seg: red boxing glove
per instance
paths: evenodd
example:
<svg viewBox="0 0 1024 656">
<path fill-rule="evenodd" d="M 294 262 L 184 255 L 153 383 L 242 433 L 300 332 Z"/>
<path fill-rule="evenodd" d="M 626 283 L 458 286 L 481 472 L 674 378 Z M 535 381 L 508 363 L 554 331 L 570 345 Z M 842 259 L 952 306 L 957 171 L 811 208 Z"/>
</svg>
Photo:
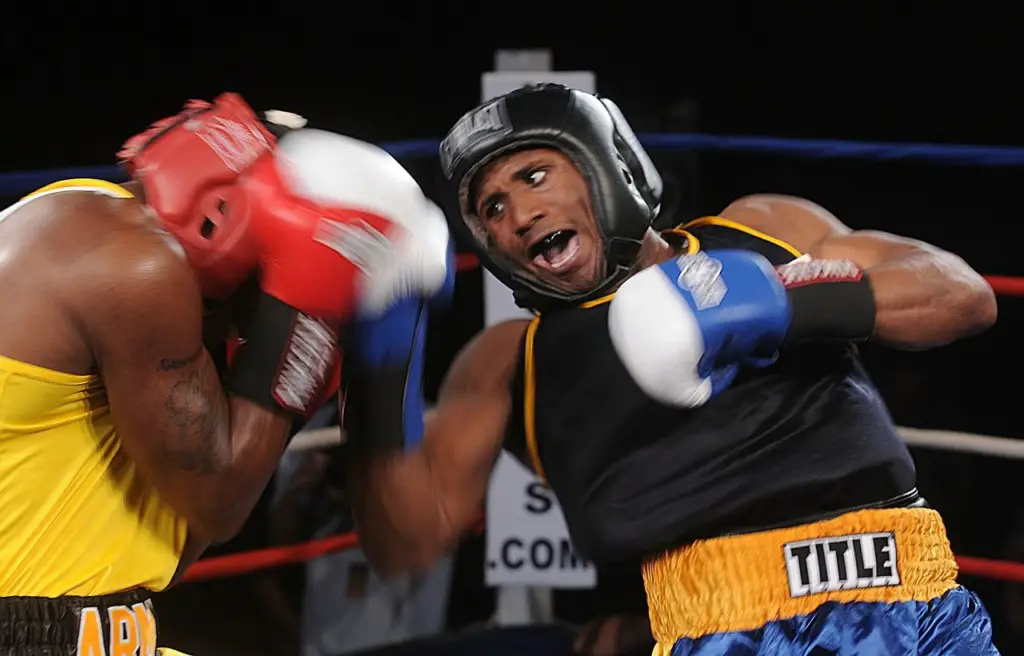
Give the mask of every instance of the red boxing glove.
<svg viewBox="0 0 1024 656">
<path fill-rule="evenodd" d="M 274 154 L 263 157 L 239 181 L 246 188 L 252 214 L 248 232 L 258 256 L 261 296 L 244 344 L 234 361 L 227 385 L 234 393 L 308 417 L 326 397 L 322 393 L 330 384 L 340 328 L 357 317 L 384 312 L 397 298 L 432 295 L 443 287 L 447 273 L 448 231 L 443 215 L 424 195 L 412 177 L 392 157 L 379 148 L 338 135 L 315 130 L 300 130 L 284 136 Z"/>
<path fill-rule="evenodd" d="M 314 130 L 300 130 L 279 141 L 241 97 L 231 93 L 219 95 L 214 102 L 190 101 L 178 115 L 165 119 L 126 142 L 119 155 L 127 170 L 144 185 L 147 205 L 184 248 L 206 298 L 225 299 L 236 293 L 241 285 L 258 272 L 262 292 L 242 344 L 233 345 L 229 390 L 263 404 L 303 415 L 311 414 L 338 385 L 338 329 L 358 312 L 386 310 L 395 294 L 431 292 L 437 275 L 437 225 L 431 206 L 409 174 L 383 150 L 350 139 Z"/>
</svg>

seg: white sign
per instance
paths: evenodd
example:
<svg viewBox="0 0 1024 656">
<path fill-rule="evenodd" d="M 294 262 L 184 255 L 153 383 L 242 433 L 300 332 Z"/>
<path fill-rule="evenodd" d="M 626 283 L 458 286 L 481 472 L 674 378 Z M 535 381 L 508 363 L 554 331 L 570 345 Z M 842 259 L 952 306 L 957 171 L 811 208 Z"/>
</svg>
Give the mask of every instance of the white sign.
<svg viewBox="0 0 1024 656">
<path fill-rule="evenodd" d="M 488 586 L 512 585 L 543 586 L 554 588 L 593 588 L 596 584 L 596 571 L 592 564 L 580 557 L 572 545 L 561 509 L 550 490 L 535 476 L 509 454 L 503 452 L 492 475 L 487 502 L 485 581 Z"/>
<path fill-rule="evenodd" d="M 596 586 L 596 569 L 575 555 L 563 514 L 551 491 L 535 475 L 507 453 L 502 453 L 491 479 L 487 499 L 487 559 L 485 565 L 485 581 L 489 586 L 518 585 L 569 588 L 592 588 Z M 595 74 L 589 71 L 500 71 L 484 73 L 482 77 L 482 103 L 529 84 L 551 82 L 592 93 L 596 92 Z M 512 292 L 490 273 L 484 271 L 485 324 L 489 326 L 511 319 L 533 317 L 532 313 L 516 306 Z"/>
<path fill-rule="evenodd" d="M 483 73 L 482 78 L 482 95 L 481 102 L 487 101 L 514 90 L 527 85 L 541 83 L 555 83 L 590 93 L 596 93 L 596 78 L 594 72 L 590 71 L 496 71 Z"/>
<path fill-rule="evenodd" d="M 483 284 L 485 324 L 489 326 L 513 319 L 530 319 L 534 316 L 532 312 L 515 305 L 512 292 L 492 274 L 485 270 L 483 274 Z"/>
<path fill-rule="evenodd" d="M 551 49 L 533 49 L 523 50 L 499 50 L 495 52 L 494 71 L 551 71 L 553 62 Z"/>
</svg>

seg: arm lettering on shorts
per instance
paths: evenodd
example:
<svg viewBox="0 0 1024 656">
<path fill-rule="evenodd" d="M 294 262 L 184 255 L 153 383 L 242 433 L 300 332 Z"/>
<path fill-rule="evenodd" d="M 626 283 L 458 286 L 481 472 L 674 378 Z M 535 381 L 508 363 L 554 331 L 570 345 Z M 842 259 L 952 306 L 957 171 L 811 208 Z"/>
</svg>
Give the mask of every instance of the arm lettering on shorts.
<svg viewBox="0 0 1024 656">
<path fill-rule="evenodd" d="M 220 385 L 216 373 L 205 370 L 213 365 L 207 363 L 173 385 L 166 397 L 164 404 L 168 420 L 177 429 L 162 441 L 161 448 L 168 464 L 178 469 L 205 475 L 217 474 L 227 463 L 229 454 L 223 452 L 215 440 L 217 426 L 225 421 L 223 405 L 210 400 L 218 398 L 219 390 L 207 389 L 211 382 Z M 161 366 L 167 360 L 161 360 Z"/>
</svg>

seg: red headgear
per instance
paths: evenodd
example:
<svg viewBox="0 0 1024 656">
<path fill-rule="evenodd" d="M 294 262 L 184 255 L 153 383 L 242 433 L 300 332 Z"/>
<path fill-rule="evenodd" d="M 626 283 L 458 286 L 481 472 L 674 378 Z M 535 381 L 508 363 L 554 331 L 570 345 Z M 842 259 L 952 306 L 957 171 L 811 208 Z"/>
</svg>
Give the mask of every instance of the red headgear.
<svg viewBox="0 0 1024 656">
<path fill-rule="evenodd" d="M 129 173 L 143 184 L 147 203 L 184 248 L 199 277 L 204 295 L 210 298 L 223 298 L 229 295 L 255 271 L 256 254 L 248 242 L 249 200 L 244 190 L 235 184 L 240 174 L 274 149 L 276 141 L 247 103 L 237 94 L 223 93 L 212 103 L 195 100 L 188 102 L 181 113 L 153 124 L 148 130 L 129 139 L 118 154 Z"/>
</svg>

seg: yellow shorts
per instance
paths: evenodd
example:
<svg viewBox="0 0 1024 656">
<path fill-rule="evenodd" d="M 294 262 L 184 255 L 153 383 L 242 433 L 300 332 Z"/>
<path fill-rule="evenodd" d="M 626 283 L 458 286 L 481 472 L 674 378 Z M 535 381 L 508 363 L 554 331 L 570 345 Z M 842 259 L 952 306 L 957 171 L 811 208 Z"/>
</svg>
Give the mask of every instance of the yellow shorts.
<svg viewBox="0 0 1024 656">
<path fill-rule="evenodd" d="M 958 570 L 939 513 L 923 508 L 857 510 L 831 519 L 787 528 L 699 541 L 646 562 L 643 571 L 653 635 L 658 644 L 654 654 L 698 653 L 697 645 L 741 634 L 746 642 L 782 621 L 825 621 L 825 616 L 839 618 L 834 609 L 862 604 L 896 605 L 922 602 L 924 607 L 955 589 Z"/>
</svg>

